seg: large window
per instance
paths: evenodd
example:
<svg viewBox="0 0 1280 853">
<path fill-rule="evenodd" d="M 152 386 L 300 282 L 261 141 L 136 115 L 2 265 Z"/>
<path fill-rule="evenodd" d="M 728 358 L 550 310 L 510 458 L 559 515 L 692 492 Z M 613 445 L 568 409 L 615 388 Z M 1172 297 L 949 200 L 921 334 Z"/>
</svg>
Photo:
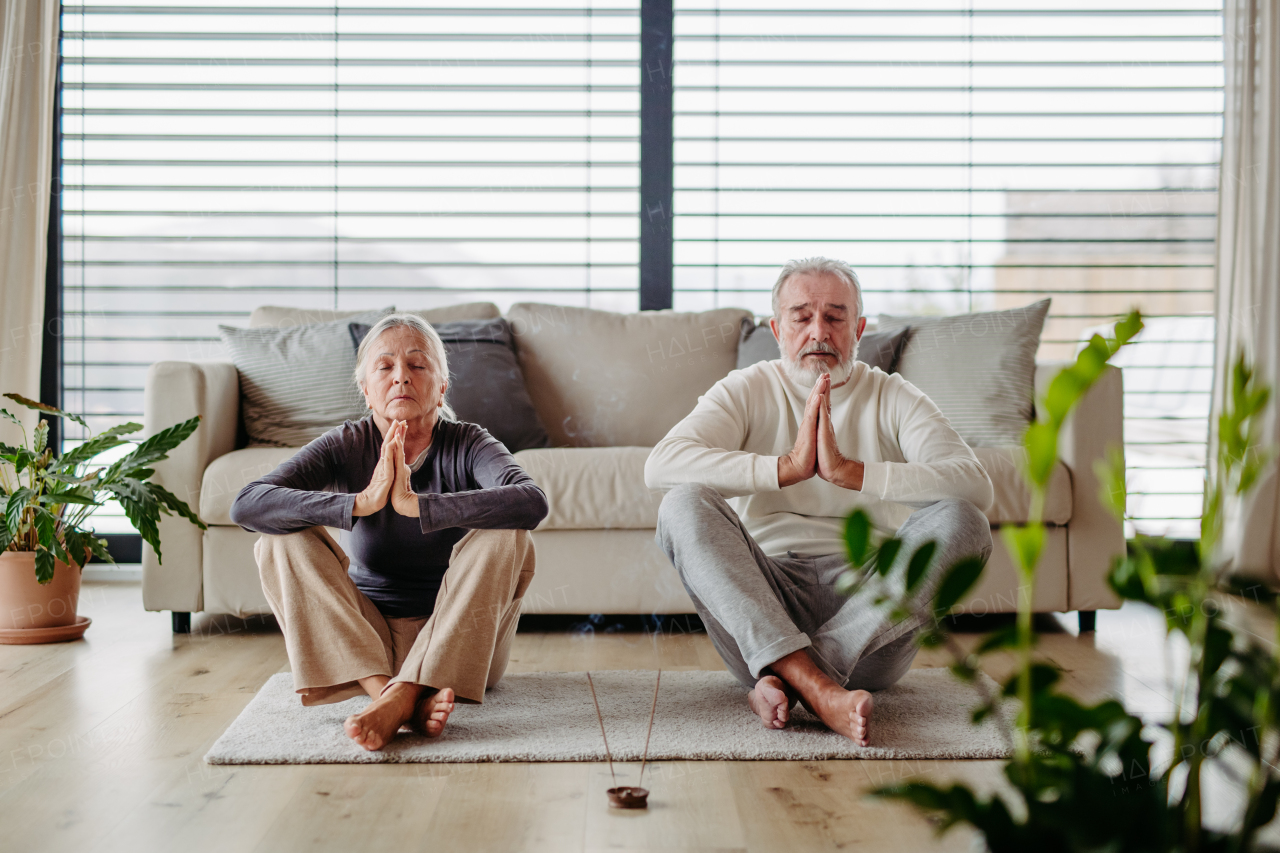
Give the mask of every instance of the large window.
<svg viewBox="0 0 1280 853">
<path fill-rule="evenodd" d="M 743 305 L 765 314 L 780 261 L 818 253 L 846 259 L 860 272 L 869 313 L 941 313 L 1014 307 L 1052 296 L 1040 358 L 1069 359 L 1094 327 L 1136 305 L 1149 316 L 1142 342 L 1124 355 L 1126 435 L 1132 514 L 1142 531 L 1197 537 L 1212 366 L 1212 265 L 1222 105 L 1222 18 L 1217 2 L 1152 3 L 1068 2 L 937 2 L 923 3 L 809 2 L 802 9 L 748 0 L 677 0 L 675 24 L 675 308 Z"/>
<path fill-rule="evenodd" d="M 222 6 L 199 3 L 65 6 L 63 15 L 64 405 L 86 414 L 94 426 L 140 417 L 146 367 L 158 359 L 221 356 L 217 324 L 244 325 L 255 305 L 280 304 L 322 308 L 430 307 L 468 301 L 552 301 L 617 310 L 638 308 L 638 7 L 634 0 L 601 0 L 561 7 L 552 2 L 470 11 L 463 5 L 340 2 L 326 6 Z"/>
<path fill-rule="evenodd" d="M 1052 296 L 1041 358 L 1069 358 L 1088 331 L 1135 304 L 1150 317 L 1145 338 L 1126 355 L 1126 450 L 1138 530 L 1195 536 L 1204 463 L 1212 357 L 1211 278 L 1222 99 L 1222 20 L 1214 2 L 1049 0 L 1043 3 L 811 1 L 795 9 L 763 0 L 675 0 L 673 69 L 641 69 L 641 0 L 590 0 L 571 6 L 536 0 L 486 8 L 389 0 L 261 6 L 192 2 L 63 7 L 64 405 L 89 416 L 95 427 L 141 416 L 144 372 L 155 359 L 221 357 L 217 324 L 243 325 L 257 304 L 286 304 L 322 308 L 427 307 L 466 301 L 546 301 L 629 311 L 639 307 L 641 162 L 642 125 L 641 82 L 669 72 L 674 84 L 674 258 L 670 304 L 681 311 L 736 304 L 764 314 L 775 271 L 786 259 L 818 253 L 845 258 L 861 273 L 870 313 L 947 312 L 1009 307 Z"/>
</svg>

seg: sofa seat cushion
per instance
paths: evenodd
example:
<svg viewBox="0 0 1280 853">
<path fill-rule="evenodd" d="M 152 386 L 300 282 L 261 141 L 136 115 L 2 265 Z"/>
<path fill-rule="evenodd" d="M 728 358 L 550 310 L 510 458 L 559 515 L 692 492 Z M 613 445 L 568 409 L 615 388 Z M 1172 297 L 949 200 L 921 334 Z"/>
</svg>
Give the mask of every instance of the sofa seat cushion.
<svg viewBox="0 0 1280 853">
<path fill-rule="evenodd" d="M 663 493 L 649 490 L 644 483 L 644 466 L 651 447 L 607 447 L 603 448 L 566 448 L 530 449 L 515 454 L 515 458 L 547 495 L 550 506 L 549 513 L 537 530 L 614 529 L 652 529 L 656 527 L 659 507 Z"/>
<path fill-rule="evenodd" d="M 1030 519 L 1031 491 L 1022 473 L 1027 457 L 1025 449 L 1016 447 L 978 447 L 973 450 L 992 481 L 995 500 L 986 513 L 993 526 L 1004 523 L 1024 523 Z M 1060 459 L 1056 464 L 1046 497 L 1043 520 L 1048 523 L 1062 525 L 1070 521 L 1072 513 L 1072 482 L 1069 469 Z"/>
<path fill-rule="evenodd" d="M 233 525 L 230 515 L 230 510 L 235 497 L 244 486 L 268 474 L 280 464 L 298 452 L 302 448 L 270 447 L 261 446 L 237 450 L 217 458 L 206 468 L 201 485 L 198 514 L 207 525 Z"/>
</svg>

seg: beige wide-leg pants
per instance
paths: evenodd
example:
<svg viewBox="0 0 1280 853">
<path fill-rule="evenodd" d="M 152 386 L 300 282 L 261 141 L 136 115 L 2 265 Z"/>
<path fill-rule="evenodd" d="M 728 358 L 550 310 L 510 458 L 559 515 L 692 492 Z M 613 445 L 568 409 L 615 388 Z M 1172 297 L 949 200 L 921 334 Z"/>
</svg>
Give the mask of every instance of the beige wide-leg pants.
<svg viewBox="0 0 1280 853">
<path fill-rule="evenodd" d="M 496 684 L 505 670 L 518 621 L 522 598 L 534 574 L 535 558 L 532 537 L 527 530 L 471 530 L 455 545 L 431 617 L 385 618 L 348 577 L 349 559 L 324 527 L 316 527 L 286 535 L 263 535 L 254 546 L 264 592 L 283 631 L 296 689 L 305 705 L 329 704 L 364 694 L 357 680 L 373 675 L 391 676 L 391 683 L 410 682 L 436 689 L 453 688 L 459 701 L 482 703 L 485 689 Z"/>
</svg>

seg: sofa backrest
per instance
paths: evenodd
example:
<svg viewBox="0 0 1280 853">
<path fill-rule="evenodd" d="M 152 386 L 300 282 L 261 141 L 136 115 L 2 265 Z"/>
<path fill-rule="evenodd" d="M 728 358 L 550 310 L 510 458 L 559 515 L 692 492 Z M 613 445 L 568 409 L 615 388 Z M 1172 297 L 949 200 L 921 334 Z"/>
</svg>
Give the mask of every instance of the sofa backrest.
<svg viewBox="0 0 1280 853">
<path fill-rule="evenodd" d="M 260 306 L 252 312 L 249 323 L 250 328 L 271 327 L 283 327 L 339 320 L 365 313 L 368 309 L 345 311 L 277 306 Z M 478 320 L 498 318 L 501 310 L 491 302 L 472 302 L 436 308 L 406 311 L 417 314 L 431 324 L 463 320 Z"/>
<path fill-rule="evenodd" d="M 740 325 L 751 313 L 744 309 L 726 308 L 694 313 L 667 310 L 624 313 L 533 303 L 516 303 L 508 312 L 518 357 L 532 400 L 555 446 L 597 447 L 614 446 L 652 446 L 693 409 L 699 396 L 735 368 Z"/>
</svg>

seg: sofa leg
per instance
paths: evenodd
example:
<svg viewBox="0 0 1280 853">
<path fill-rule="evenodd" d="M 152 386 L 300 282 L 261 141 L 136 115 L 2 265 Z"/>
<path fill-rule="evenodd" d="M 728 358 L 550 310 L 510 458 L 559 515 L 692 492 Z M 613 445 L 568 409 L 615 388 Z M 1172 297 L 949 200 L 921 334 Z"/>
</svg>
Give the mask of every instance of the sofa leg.
<svg viewBox="0 0 1280 853">
<path fill-rule="evenodd" d="M 191 630 L 191 613 L 174 611 L 172 614 L 172 632 L 175 634 L 189 634 Z"/>
<path fill-rule="evenodd" d="M 1096 611 L 1083 611 L 1078 611 L 1079 629 L 1080 634 L 1096 632 Z"/>
</svg>

